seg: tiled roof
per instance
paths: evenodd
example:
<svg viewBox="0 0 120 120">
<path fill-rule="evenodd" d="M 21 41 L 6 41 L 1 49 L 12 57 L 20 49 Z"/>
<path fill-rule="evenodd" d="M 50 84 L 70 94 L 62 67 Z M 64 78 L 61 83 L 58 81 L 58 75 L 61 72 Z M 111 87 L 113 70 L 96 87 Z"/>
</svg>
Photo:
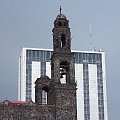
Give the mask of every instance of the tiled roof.
<svg viewBox="0 0 120 120">
<path fill-rule="evenodd" d="M 29 102 L 25 101 L 10 101 L 11 103 L 16 104 L 25 104 Z"/>
<path fill-rule="evenodd" d="M 4 103 L 8 103 L 17 104 L 27 104 L 29 102 L 25 101 L 21 101 L 13 100 L 14 101 L 10 100 L 12 101 L 6 100 L 2 101 L 0 101 L 0 104 Z"/>
</svg>

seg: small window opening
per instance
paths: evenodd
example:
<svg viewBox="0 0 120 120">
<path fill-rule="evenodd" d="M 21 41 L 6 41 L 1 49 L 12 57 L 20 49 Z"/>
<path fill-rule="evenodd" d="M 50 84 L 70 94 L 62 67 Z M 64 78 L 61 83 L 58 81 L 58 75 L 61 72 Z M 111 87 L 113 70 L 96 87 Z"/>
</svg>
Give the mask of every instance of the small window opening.
<svg viewBox="0 0 120 120">
<path fill-rule="evenodd" d="M 66 40 L 65 34 L 62 34 L 61 39 L 61 47 L 65 47 L 66 43 L 65 38 Z"/>
<path fill-rule="evenodd" d="M 61 68 L 60 71 L 60 80 L 61 84 L 66 84 L 66 75 L 67 73 L 65 69 Z"/>
<path fill-rule="evenodd" d="M 58 24 L 60 26 L 62 26 L 61 20 Z"/>
<path fill-rule="evenodd" d="M 64 26 L 68 26 L 67 22 L 64 22 Z"/>
<path fill-rule="evenodd" d="M 48 88 L 46 87 L 45 86 L 42 90 L 42 104 L 48 104 Z"/>
</svg>

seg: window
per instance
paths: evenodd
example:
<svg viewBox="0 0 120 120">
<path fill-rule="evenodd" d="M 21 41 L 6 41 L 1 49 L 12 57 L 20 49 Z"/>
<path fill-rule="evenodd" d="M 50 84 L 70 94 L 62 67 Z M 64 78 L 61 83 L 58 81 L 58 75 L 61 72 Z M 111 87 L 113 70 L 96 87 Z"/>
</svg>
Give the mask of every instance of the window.
<svg viewBox="0 0 120 120">
<path fill-rule="evenodd" d="M 58 24 L 58 26 L 62 26 L 61 20 Z"/>
<path fill-rule="evenodd" d="M 42 104 L 48 104 L 48 90 L 49 92 L 48 87 L 43 87 L 42 92 Z"/>
<path fill-rule="evenodd" d="M 42 90 L 42 104 L 47 104 L 47 92 L 44 90 Z"/>
<path fill-rule="evenodd" d="M 68 26 L 67 22 L 64 22 L 64 26 Z"/>
<path fill-rule="evenodd" d="M 64 61 L 63 60 L 60 64 L 60 80 L 61 84 L 65 84 L 69 82 L 68 79 L 69 81 L 69 66 L 68 62 Z"/>
<path fill-rule="evenodd" d="M 66 40 L 65 34 L 62 34 L 61 37 L 61 47 L 65 47 L 66 43 L 65 38 Z"/>
</svg>

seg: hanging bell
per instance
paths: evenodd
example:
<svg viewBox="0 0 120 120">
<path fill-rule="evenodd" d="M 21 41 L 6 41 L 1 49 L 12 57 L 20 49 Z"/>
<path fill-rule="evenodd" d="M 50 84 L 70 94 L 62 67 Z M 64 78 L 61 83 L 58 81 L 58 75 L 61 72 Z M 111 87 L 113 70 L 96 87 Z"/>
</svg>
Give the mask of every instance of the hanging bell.
<svg viewBox="0 0 120 120">
<path fill-rule="evenodd" d="M 60 74 L 60 78 L 63 78 L 63 76 L 64 75 Z"/>
<path fill-rule="evenodd" d="M 61 73 L 59 74 L 63 75 L 67 74 L 66 70 L 65 69 L 61 69 L 60 71 Z"/>
</svg>

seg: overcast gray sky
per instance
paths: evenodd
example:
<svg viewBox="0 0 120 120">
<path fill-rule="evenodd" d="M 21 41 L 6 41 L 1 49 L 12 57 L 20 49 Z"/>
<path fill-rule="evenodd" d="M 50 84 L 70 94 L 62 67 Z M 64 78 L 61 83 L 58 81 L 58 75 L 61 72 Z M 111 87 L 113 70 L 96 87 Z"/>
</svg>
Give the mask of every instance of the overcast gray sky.
<svg viewBox="0 0 120 120">
<path fill-rule="evenodd" d="M 52 48 L 52 33 L 53 23 L 56 17 L 59 13 L 59 7 L 61 4 L 64 13 L 70 21 L 70 25 L 72 36 L 72 49 L 77 50 L 90 50 L 91 47 L 90 42 L 90 34 L 89 29 L 91 24 L 92 28 L 93 40 L 93 44 L 96 49 L 101 49 L 106 52 L 106 70 L 108 101 L 108 114 L 109 120 L 119 120 L 120 110 L 120 72 L 120 53 L 118 53 L 120 46 L 120 0 L 0 0 L 0 100 L 4 100 L 5 98 L 13 100 L 13 99 L 17 99 L 17 94 L 18 72 L 18 60 L 22 47 L 50 48 Z"/>
</svg>

